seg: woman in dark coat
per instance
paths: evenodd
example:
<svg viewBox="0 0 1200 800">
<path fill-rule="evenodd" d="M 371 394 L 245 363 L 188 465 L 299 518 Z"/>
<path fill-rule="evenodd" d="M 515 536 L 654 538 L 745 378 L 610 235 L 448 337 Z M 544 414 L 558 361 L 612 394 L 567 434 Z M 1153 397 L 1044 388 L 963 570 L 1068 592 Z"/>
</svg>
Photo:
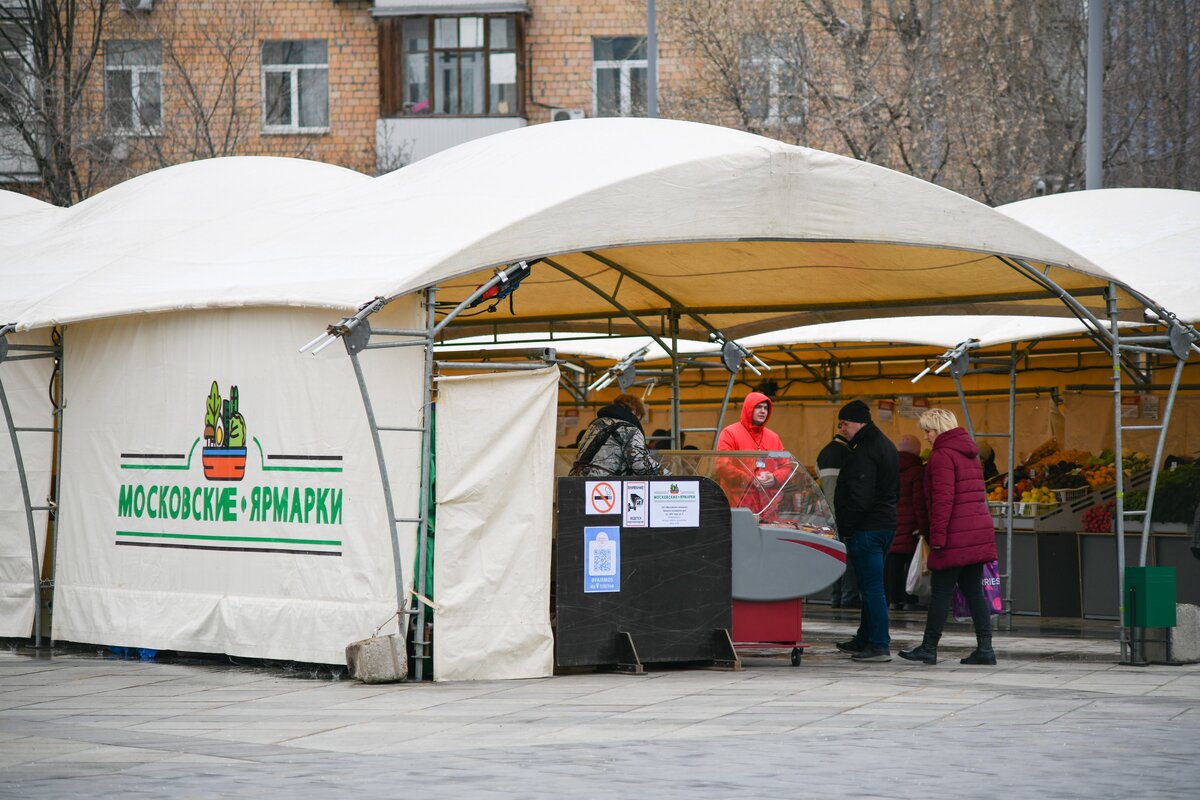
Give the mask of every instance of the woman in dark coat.
<svg viewBox="0 0 1200 800">
<path fill-rule="evenodd" d="M 925 534 L 928 528 L 928 518 L 924 482 L 924 465 L 920 457 L 920 442 L 915 436 L 905 434 L 898 441 L 900 489 L 897 504 L 897 520 L 896 533 L 885 561 L 885 589 L 888 601 L 893 610 L 915 610 L 919 601 L 916 596 L 908 594 L 906 586 L 909 567 L 917 545 L 917 537 Z"/>
<path fill-rule="evenodd" d="M 994 528 L 987 507 L 983 475 L 976 445 L 951 412 L 941 409 L 930 409 L 919 418 L 918 424 L 933 448 L 924 474 L 929 521 L 928 533 L 930 548 L 928 564 L 932 577 L 931 597 L 923 642 L 915 649 L 898 653 L 903 658 L 932 665 L 937 662 L 937 647 L 950 607 L 953 588 L 957 584 L 970 607 L 978 647 L 959 663 L 995 665 L 996 658 L 992 645 L 991 617 L 982 584 L 984 565 L 997 559 Z"/>
</svg>

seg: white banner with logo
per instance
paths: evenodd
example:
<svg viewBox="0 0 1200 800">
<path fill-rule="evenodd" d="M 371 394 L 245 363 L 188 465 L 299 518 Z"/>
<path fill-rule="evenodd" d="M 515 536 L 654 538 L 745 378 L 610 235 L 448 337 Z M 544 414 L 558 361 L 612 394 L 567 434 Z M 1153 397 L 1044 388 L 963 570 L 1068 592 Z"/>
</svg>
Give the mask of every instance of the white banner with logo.
<svg viewBox="0 0 1200 800">
<path fill-rule="evenodd" d="M 447 378 L 438 381 L 437 436 L 437 512 L 434 568 L 436 603 L 433 668 L 435 681 L 548 677 L 553 672 L 553 641 L 549 616 L 549 598 L 558 367 L 543 370 Z"/>
<path fill-rule="evenodd" d="M 36 560 L 30 544 L 29 525 L 14 449 L 7 424 L 0 411 L 0 637 L 29 637 L 33 631 L 35 594 L 34 588 L 45 563 L 48 517 L 45 511 L 33 512 L 33 524 L 36 546 Z M 53 407 L 50 398 L 50 383 L 53 371 L 53 358 L 25 358 L 35 353 L 12 348 L 29 345 L 49 346 L 50 338 L 47 330 L 28 334 L 10 334 L 6 337 L 10 347 L 7 358 L 0 363 L 0 377 L 14 426 L 20 428 L 48 428 L 53 426 Z M 31 505 L 45 507 L 50 493 L 51 467 L 54 442 L 53 434 L 41 431 L 25 430 L 17 433 Z M 35 576 L 35 559 L 38 572 Z"/>
<path fill-rule="evenodd" d="M 297 350 L 338 317 L 337 312 L 306 309 L 237 309 L 128 317 L 70 326 L 65 350 L 67 411 L 64 425 L 61 535 L 54 621 L 55 639 L 120 646 L 204 652 L 321 663 L 344 663 L 344 648 L 386 622 L 397 609 L 393 551 L 377 462 L 352 364 L 340 342 L 315 357 Z M 360 356 L 380 426 L 419 425 L 423 362 L 420 347 L 366 351 Z M 383 434 L 397 517 L 416 517 L 419 486 L 419 435 L 395 432 Z M 372 320 L 390 327 L 420 327 L 419 300 L 406 297 Z M 411 586 L 416 526 L 403 523 L 399 530 L 404 581 Z M 397 631 L 394 618 L 383 632 Z"/>
</svg>

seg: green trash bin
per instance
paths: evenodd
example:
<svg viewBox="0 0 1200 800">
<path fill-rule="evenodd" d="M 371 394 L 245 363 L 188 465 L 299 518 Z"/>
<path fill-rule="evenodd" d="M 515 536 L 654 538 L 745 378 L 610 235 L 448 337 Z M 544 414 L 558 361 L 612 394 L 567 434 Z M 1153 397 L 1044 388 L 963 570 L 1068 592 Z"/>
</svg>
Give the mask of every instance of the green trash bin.
<svg viewBox="0 0 1200 800">
<path fill-rule="evenodd" d="M 1125 568 L 1125 625 L 1129 627 L 1148 628 L 1172 628 L 1176 626 L 1176 567 L 1129 567 Z"/>
</svg>

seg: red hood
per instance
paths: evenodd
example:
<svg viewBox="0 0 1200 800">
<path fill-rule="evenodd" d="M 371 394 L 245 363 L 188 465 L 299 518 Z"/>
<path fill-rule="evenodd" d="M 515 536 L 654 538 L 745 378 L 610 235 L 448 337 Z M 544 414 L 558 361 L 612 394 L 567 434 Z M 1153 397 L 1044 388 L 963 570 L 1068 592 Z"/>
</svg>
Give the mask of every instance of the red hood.
<svg viewBox="0 0 1200 800">
<path fill-rule="evenodd" d="M 970 458 L 978 458 L 978 448 L 964 428 L 957 427 L 938 435 L 933 445 L 935 449 L 953 449 Z"/>
<path fill-rule="evenodd" d="M 922 461 L 919 455 L 903 451 L 899 451 L 899 466 L 901 471 L 921 466 Z"/>
<path fill-rule="evenodd" d="M 773 404 L 770 398 L 764 394 L 757 392 L 751 392 L 746 397 L 744 401 L 741 416 L 741 424 L 748 430 L 755 434 L 759 434 L 769 421 L 773 408 Z M 767 419 L 762 426 L 755 426 L 752 421 L 753 411 L 756 406 L 765 401 L 768 405 L 768 414 Z"/>
</svg>

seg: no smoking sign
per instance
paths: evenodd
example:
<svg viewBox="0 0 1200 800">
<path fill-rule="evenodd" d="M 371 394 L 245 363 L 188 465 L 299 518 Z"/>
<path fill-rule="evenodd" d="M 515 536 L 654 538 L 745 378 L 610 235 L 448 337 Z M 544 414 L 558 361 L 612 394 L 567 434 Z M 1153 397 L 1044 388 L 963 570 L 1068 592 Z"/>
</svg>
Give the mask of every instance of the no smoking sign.
<svg viewBox="0 0 1200 800">
<path fill-rule="evenodd" d="M 585 506 L 586 514 L 593 515 L 605 515 L 621 513 L 617 506 L 619 495 L 618 488 L 620 482 L 590 481 L 586 484 L 586 499 Z"/>
</svg>

